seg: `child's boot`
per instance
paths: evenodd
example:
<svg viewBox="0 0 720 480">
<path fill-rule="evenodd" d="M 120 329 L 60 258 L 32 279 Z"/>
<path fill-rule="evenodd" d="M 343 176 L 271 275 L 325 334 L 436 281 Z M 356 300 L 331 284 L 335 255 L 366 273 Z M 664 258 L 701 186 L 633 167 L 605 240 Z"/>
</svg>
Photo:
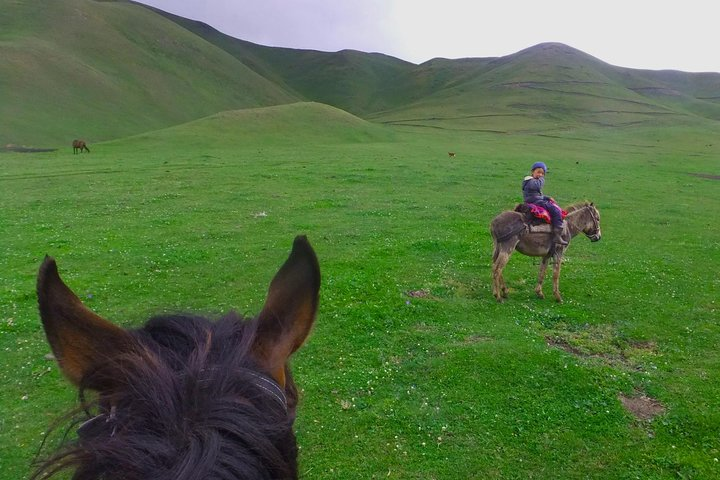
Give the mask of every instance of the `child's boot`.
<svg viewBox="0 0 720 480">
<path fill-rule="evenodd" d="M 554 225 L 553 230 L 553 242 L 558 245 L 564 246 L 568 245 L 568 242 L 562 238 L 563 227 L 555 227 Z"/>
</svg>

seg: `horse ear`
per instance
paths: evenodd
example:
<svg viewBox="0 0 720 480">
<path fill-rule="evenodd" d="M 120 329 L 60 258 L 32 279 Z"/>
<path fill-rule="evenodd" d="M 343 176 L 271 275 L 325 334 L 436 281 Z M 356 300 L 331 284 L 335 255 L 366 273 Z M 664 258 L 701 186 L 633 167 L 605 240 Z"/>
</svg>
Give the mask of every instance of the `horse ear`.
<svg viewBox="0 0 720 480">
<path fill-rule="evenodd" d="M 317 258 L 310 244 L 305 236 L 299 236 L 295 238 L 291 253 L 270 284 L 268 295 L 264 307 L 259 315 L 254 350 L 261 365 L 281 386 L 285 387 L 285 369 L 288 358 L 304 343 L 313 325 L 318 306 L 320 283 L 320 270 Z"/>
<path fill-rule="evenodd" d="M 74 385 L 79 385 L 87 374 L 103 364 L 111 355 L 130 350 L 131 337 L 128 332 L 103 319 L 84 306 L 77 296 L 65 285 L 59 275 L 55 260 L 47 255 L 40 268 L 37 283 L 37 291 L 40 315 L 47 339 L 63 373 Z M 98 390 L 104 386 L 86 382 L 85 386 Z"/>
</svg>

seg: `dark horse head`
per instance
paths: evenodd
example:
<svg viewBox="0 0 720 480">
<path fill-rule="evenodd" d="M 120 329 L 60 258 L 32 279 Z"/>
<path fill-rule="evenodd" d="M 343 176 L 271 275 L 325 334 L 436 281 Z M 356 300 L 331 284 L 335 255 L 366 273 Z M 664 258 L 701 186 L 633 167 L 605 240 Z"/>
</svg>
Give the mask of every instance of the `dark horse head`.
<svg viewBox="0 0 720 480">
<path fill-rule="evenodd" d="M 37 287 L 41 319 L 49 342 L 64 375 L 79 388 L 85 416 L 76 437 L 41 465 L 34 478 L 44 478 L 67 468 L 75 469 L 73 479 L 139 480 L 152 479 L 269 479 L 297 477 L 297 446 L 292 428 L 298 395 L 286 361 L 303 344 L 312 327 L 317 310 L 320 284 L 320 271 L 315 253 L 305 237 L 297 237 L 288 259 L 273 278 L 264 307 L 256 318 L 244 320 L 232 312 L 216 321 L 190 315 L 160 316 L 152 318 L 138 330 L 125 330 L 92 313 L 61 280 L 54 259 L 47 257 L 40 268 Z"/>
</svg>

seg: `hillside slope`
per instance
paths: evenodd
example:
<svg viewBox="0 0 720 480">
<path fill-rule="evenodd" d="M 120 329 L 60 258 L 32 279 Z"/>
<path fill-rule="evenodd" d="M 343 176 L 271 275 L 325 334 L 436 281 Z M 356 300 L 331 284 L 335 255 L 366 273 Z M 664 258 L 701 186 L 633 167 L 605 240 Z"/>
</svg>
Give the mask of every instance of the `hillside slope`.
<svg viewBox="0 0 720 480">
<path fill-rule="evenodd" d="M 233 56 L 262 76 L 301 97 L 308 100 L 332 105 L 357 115 L 362 115 L 399 106 L 423 96 L 423 92 L 407 87 L 412 80 L 414 64 L 387 55 L 349 50 L 331 52 L 262 46 L 226 35 L 202 22 L 187 19 L 150 7 L 146 7 L 183 27 Z"/>
<path fill-rule="evenodd" d="M 267 47 L 230 37 L 201 22 L 186 19 L 126 0 L 68 0 L 61 2 L 0 0 L 0 47 L 4 56 L 0 66 L 0 145 L 66 146 L 76 136 L 92 143 L 176 125 L 224 111 L 309 101 L 329 104 L 370 121 L 393 125 L 466 131 L 519 132 L 552 134 L 579 128 L 659 127 L 680 124 L 717 126 L 720 121 L 720 73 L 699 74 L 671 71 L 647 71 L 615 67 L 564 44 L 544 43 L 501 58 L 436 59 L 417 65 L 386 55 L 354 51 L 326 52 Z"/>
<path fill-rule="evenodd" d="M 62 145 L 79 136 L 91 142 L 133 134 L 187 121 L 227 109 L 280 104 L 295 101 L 296 97 L 256 73 L 228 54 L 159 15 L 137 5 L 126 2 L 98 2 L 90 0 L 67 0 L 60 2 L 0 0 L 0 45 L 4 58 L 0 65 L 0 116 L 3 120 L 0 143 Z"/>
<path fill-rule="evenodd" d="M 701 74 L 672 71 L 645 71 L 613 66 L 566 45 L 555 43 L 541 44 L 501 58 L 436 59 L 417 65 L 384 55 L 351 51 L 327 52 L 266 47 L 230 37 L 205 24 L 157 11 L 234 56 L 260 74 L 308 100 L 327 103 L 376 121 L 470 130 L 506 131 L 566 128 L 571 125 L 614 127 L 712 121 L 720 121 L 720 73 Z"/>
<path fill-rule="evenodd" d="M 216 146 L 261 146 L 266 143 L 272 145 L 323 144 L 390 141 L 395 134 L 387 127 L 369 122 L 332 106 L 311 102 L 298 102 L 284 105 L 225 111 L 183 124 L 156 131 L 146 133 L 122 140 L 123 145 L 137 143 L 148 147 L 155 143 L 162 145 L 173 144 L 181 151 L 186 143 L 193 148 L 201 147 L 210 150 Z"/>
<path fill-rule="evenodd" d="M 512 55 L 488 61 L 468 59 L 467 63 L 476 62 L 478 68 L 416 102 L 392 110 L 369 115 L 370 119 L 395 124 L 433 126 L 439 128 L 500 131 L 504 132 L 562 130 L 578 126 L 603 127 L 625 127 L 635 125 L 674 125 L 678 123 L 714 123 L 720 120 L 720 102 L 714 97 L 720 90 L 720 74 L 692 74 L 680 72 L 651 72 L 614 67 L 566 45 L 550 43 L 537 45 Z M 713 88 L 711 78 L 718 82 Z"/>
</svg>

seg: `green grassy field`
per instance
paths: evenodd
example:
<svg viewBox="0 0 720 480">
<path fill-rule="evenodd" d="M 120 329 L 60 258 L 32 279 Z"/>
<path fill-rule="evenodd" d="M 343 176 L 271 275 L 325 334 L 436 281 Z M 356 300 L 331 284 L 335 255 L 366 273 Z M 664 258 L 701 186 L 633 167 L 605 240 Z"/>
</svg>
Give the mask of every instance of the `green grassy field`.
<svg viewBox="0 0 720 480">
<path fill-rule="evenodd" d="M 707 479 L 720 477 L 720 324 L 718 315 L 720 248 L 717 209 L 718 180 L 696 176 L 720 172 L 720 144 L 707 139 L 719 132 L 696 127 L 576 130 L 542 135 L 507 135 L 416 127 L 384 127 L 360 121 L 323 105 L 303 105 L 277 109 L 227 113 L 168 130 L 90 146 L 93 153 L 73 156 L 70 148 L 39 154 L 0 153 L 0 256 L 2 263 L 0 290 L 0 478 L 24 478 L 49 426 L 74 404 L 75 394 L 45 357 L 48 352 L 36 310 L 35 273 L 45 253 L 56 257 L 63 277 L 92 310 L 125 326 L 139 326 L 152 312 L 173 311 L 258 313 L 271 277 L 287 255 L 295 234 L 307 234 L 319 257 L 323 275 L 320 310 L 313 336 L 293 361 L 296 379 L 303 392 L 296 425 L 302 478 L 484 479 L 488 478 Z M 506 269 L 511 299 L 498 305 L 490 293 L 491 217 L 519 201 L 520 181 L 531 163 L 540 159 L 551 165 L 545 189 L 565 205 L 585 198 L 597 203 L 602 216 L 603 240 L 594 244 L 579 236 L 569 247 L 561 281 L 565 304 L 533 297 L 537 260 L 515 254 Z M 640 420 L 623 408 L 619 395 L 654 398 L 664 410 L 650 420 Z"/>
</svg>

